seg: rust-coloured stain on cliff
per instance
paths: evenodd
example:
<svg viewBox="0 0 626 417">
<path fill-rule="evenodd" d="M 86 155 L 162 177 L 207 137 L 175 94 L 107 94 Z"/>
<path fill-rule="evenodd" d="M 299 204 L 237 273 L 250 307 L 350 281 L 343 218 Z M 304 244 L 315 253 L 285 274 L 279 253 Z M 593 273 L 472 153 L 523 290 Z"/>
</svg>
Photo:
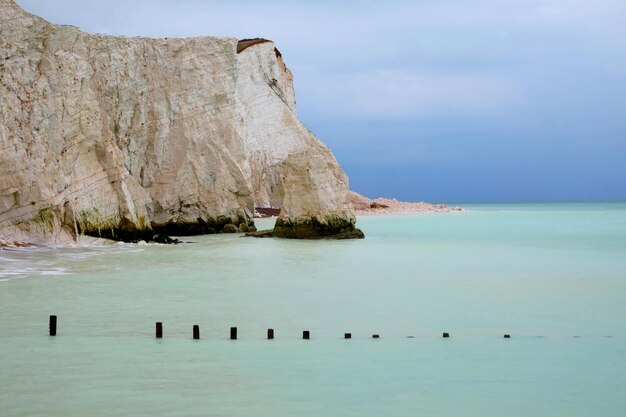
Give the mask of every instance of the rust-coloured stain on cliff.
<svg viewBox="0 0 626 417">
<path fill-rule="evenodd" d="M 249 47 L 258 44 L 269 42 L 271 42 L 272 41 L 262 38 L 256 38 L 252 39 L 244 39 L 239 41 L 237 47 L 237 53 L 240 53 Z"/>
</svg>

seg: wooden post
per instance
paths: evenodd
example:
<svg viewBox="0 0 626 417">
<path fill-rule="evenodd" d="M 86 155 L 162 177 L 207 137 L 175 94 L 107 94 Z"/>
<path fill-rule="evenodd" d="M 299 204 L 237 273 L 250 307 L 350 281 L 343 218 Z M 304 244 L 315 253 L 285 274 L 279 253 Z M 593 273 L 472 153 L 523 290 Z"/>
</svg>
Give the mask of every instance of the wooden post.
<svg viewBox="0 0 626 417">
<path fill-rule="evenodd" d="M 309 340 L 310 338 L 310 332 L 308 331 L 303 331 L 303 339 L 305 340 Z"/>
<path fill-rule="evenodd" d="M 504 338 L 508 339 L 511 338 L 510 334 L 506 334 L 505 333 Z"/>
<path fill-rule="evenodd" d="M 271 328 L 267 330 L 267 339 L 270 340 L 274 339 L 274 329 L 271 329 Z"/>
<path fill-rule="evenodd" d="M 449 333 L 445 332 L 444 332 L 442 336 L 444 338 L 448 338 L 450 337 Z"/>
<path fill-rule="evenodd" d="M 380 338 L 379 334 L 373 334 L 372 337 L 374 339 L 378 339 Z"/>
<path fill-rule="evenodd" d="M 193 339 L 195 340 L 199 340 L 200 338 L 200 334 L 199 325 L 194 325 L 193 328 Z"/>
<path fill-rule="evenodd" d="M 157 337 L 159 339 L 163 337 L 163 329 L 162 322 L 156 322 L 156 339 Z"/>
<path fill-rule="evenodd" d="M 230 340 L 237 340 L 237 327 L 231 327 L 230 330 Z"/>
<path fill-rule="evenodd" d="M 344 335 L 344 339 L 351 339 L 351 333 L 345 333 Z"/>
<path fill-rule="evenodd" d="M 55 315 L 51 315 L 49 318 L 49 335 L 52 336 L 56 336 L 57 330 L 57 316 Z"/>
</svg>

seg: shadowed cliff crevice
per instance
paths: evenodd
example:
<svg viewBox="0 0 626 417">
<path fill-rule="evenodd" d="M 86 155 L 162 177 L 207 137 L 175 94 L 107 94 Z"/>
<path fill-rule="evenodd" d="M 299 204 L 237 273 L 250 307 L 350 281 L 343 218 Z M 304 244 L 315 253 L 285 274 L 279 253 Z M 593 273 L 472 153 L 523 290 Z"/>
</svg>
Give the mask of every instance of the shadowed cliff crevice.
<svg viewBox="0 0 626 417">
<path fill-rule="evenodd" d="M 245 39 L 239 40 L 237 46 L 237 50 L 236 50 L 238 54 L 242 52 L 248 48 L 255 45 L 263 43 L 271 42 L 270 40 L 262 38 L 255 38 L 251 39 Z"/>
</svg>

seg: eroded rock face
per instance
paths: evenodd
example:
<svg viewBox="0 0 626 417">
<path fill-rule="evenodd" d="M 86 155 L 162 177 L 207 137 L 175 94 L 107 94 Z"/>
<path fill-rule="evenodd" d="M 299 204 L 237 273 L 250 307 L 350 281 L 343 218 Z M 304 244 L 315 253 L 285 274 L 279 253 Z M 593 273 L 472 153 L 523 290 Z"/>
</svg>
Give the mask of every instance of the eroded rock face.
<svg viewBox="0 0 626 417">
<path fill-rule="evenodd" d="M 252 219 L 254 207 L 280 207 L 283 224 L 299 224 L 314 219 L 341 219 L 354 227 L 354 214 L 347 204 L 348 179 L 330 151 L 297 120 L 292 76 L 272 42 L 263 40 L 240 44 L 236 39 L 208 37 L 181 39 L 128 38 L 86 34 L 75 27 L 54 25 L 25 12 L 12 0 L 0 0 L 0 217 L 0 238 L 41 242 L 69 242 L 82 233 L 131 241 L 157 232 L 177 235 L 254 230 Z"/>
</svg>

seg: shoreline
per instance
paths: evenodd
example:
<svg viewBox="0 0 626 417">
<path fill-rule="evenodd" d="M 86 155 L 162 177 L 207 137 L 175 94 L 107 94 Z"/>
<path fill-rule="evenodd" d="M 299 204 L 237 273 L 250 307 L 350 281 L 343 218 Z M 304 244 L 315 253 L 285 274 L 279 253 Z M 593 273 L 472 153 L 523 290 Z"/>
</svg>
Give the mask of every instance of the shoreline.
<svg viewBox="0 0 626 417">
<path fill-rule="evenodd" d="M 400 201 L 395 198 L 388 198 L 380 197 L 375 199 L 371 199 L 350 190 L 347 200 L 354 212 L 356 216 L 373 215 L 421 214 L 461 212 L 465 211 L 463 207 L 450 206 L 443 204 L 434 204 L 423 202 L 406 202 Z M 273 208 L 255 208 L 254 219 L 277 218 L 280 214 L 281 209 Z"/>
<path fill-rule="evenodd" d="M 403 215 L 436 214 L 459 213 L 466 212 L 466 209 L 459 207 L 452 207 L 444 205 L 416 202 L 417 203 L 405 203 L 402 204 L 412 204 L 419 205 L 414 208 L 398 209 L 391 208 L 355 210 L 355 214 L 357 217 L 366 216 L 386 216 Z"/>
<path fill-rule="evenodd" d="M 400 201 L 395 198 L 386 198 L 382 197 L 374 199 L 367 198 L 355 192 L 350 191 L 348 200 L 354 211 L 357 216 L 362 215 L 420 214 L 437 213 L 463 212 L 465 210 L 460 207 L 449 206 L 444 204 L 434 204 L 422 202 L 404 202 Z"/>
<path fill-rule="evenodd" d="M 388 212 L 384 211 L 378 212 L 371 211 L 373 212 L 364 211 L 355 213 L 357 219 L 363 217 L 382 217 L 387 216 L 391 217 L 396 216 L 401 216 L 424 215 L 433 215 L 444 214 L 457 213 L 468 212 L 464 209 L 462 210 L 436 211 L 408 211 Z"/>
<path fill-rule="evenodd" d="M 429 214 L 436 214 L 457 213 L 466 212 L 469 210 L 462 208 L 452 208 L 454 209 L 432 210 L 408 211 L 389 211 L 381 210 L 379 211 L 373 210 L 355 211 L 355 217 L 382 216 L 410 215 Z M 277 219 L 278 216 L 273 215 L 271 216 L 255 216 L 254 219 L 256 220 Z"/>
<path fill-rule="evenodd" d="M 350 192 L 348 201 L 357 217 L 368 216 L 402 215 L 421 214 L 430 214 L 463 212 L 466 210 L 460 207 L 448 206 L 444 204 L 433 204 L 422 202 L 401 202 L 394 198 L 384 198 L 370 199 L 354 192 Z M 94 243 L 113 244 L 119 243 L 116 241 L 107 239 L 84 236 L 80 236 L 75 242 L 67 243 L 53 243 L 57 245 L 70 247 L 83 246 L 89 246 Z M 0 250 L 7 250 L 40 246 L 52 246 L 48 243 L 36 243 L 0 238 Z M 280 214 L 280 209 L 270 208 L 255 208 L 253 219 L 277 219 Z M 184 243 L 173 238 L 171 243 Z M 146 244 L 146 241 L 138 241 L 137 244 Z M 171 242 L 155 242 L 158 243 L 169 243 Z"/>
</svg>

